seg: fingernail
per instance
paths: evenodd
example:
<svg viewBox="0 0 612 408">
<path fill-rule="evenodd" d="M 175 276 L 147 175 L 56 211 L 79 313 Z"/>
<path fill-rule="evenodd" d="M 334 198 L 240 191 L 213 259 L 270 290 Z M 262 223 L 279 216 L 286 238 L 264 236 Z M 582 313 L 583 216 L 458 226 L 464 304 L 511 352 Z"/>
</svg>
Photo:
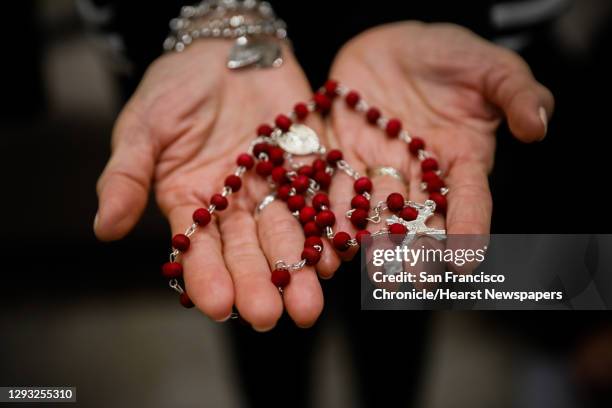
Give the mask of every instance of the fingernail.
<svg viewBox="0 0 612 408">
<path fill-rule="evenodd" d="M 548 119 L 546 109 L 545 111 L 544 107 L 540 107 L 539 109 L 539 113 L 540 119 L 544 126 L 544 134 L 540 140 L 542 140 L 546 137 L 548 126 Z"/>
<path fill-rule="evenodd" d="M 227 316 L 227 317 L 220 319 L 216 320 L 216 322 L 220 323 L 228 321 L 231 317 L 232 316 L 232 312 L 230 312 Z"/>
<path fill-rule="evenodd" d="M 96 213 L 93 224 L 93 226 L 94 232 L 97 228 L 97 227 L 99 220 L 99 215 L 100 214 Z"/>
</svg>

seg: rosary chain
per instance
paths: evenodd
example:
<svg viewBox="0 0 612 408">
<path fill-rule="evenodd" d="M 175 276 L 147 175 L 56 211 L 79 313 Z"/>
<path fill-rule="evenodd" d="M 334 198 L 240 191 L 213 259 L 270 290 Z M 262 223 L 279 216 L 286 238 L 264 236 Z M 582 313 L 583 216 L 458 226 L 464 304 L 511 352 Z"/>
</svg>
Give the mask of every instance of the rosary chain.
<svg viewBox="0 0 612 408">
<path fill-rule="evenodd" d="M 273 188 L 283 187 L 282 196 L 292 210 L 292 214 L 299 219 L 301 211 L 294 208 L 304 208 L 304 199 L 298 207 L 299 200 L 287 200 L 297 195 L 315 196 L 322 189 L 326 189 L 337 169 L 355 180 L 355 191 L 368 201 L 367 206 L 372 199 L 370 192 L 372 188 L 371 181 L 363 177 L 342 158 L 342 154 L 339 150 L 330 151 L 327 157 L 323 157 L 327 150 L 322 145 L 313 152 L 320 156 L 311 166 L 317 170 L 311 173 L 302 173 L 301 165 L 293 160 L 293 155 L 286 150 L 279 157 L 291 168 L 281 173 L 286 179 L 281 182 L 276 176 L 270 177 L 270 170 L 260 172 L 258 167 L 257 171 L 272 183 Z M 438 193 L 436 199 L 430 193 L 430 199 L 421 204 L 408 200 L 403 201 L 403 208 L 408 206 L 417 210 L 418 214 L 409 222 L 407 217 L 402 219 L 395 214 L 385 220 L 389 228 L 382 228 L 370 234 L 361 227 L 359 232 L 353 239 L 345 232 L 334 232 L 332 227 L 334 223 L 333 214 L 323 214 L 323 210 L 329 212 L 328 205 L 317 204 L 315 216 L 304 224 L 312 223 L 321 228 L 318 237 L 322 236 L 332 242 L 334 247 L 341 251 L 358 246 L 363 232 L 375 237 L 397 233 L 399 224 L 414 237 L 421 235 L 440 235 L 446 232 L 428 227 L 424 222 L 434 214 L 438 201 L 447 204 L 439 197 L 448 194 L 448 187 L 441 185 L 430 186 L 429 191 Z M 334 91 L 337 95 L 346 96 L 347 103 L 357 111 L 367 113 L 368 121 L 408 144 L 411 152 L 422 162 L 421 167 L 423 172 L 430 171 L 440 178 L 442 173 L 432 155 L 424 149 L 424 143 L 421 139 L 412 137 L 408 131 L 402 129 L 399 120 L 382 117 L 378 109 L 371 107 L 355 92 L 342 85 L 338 85 Z M 299 116 L 297 108 L 286 115 L 279 115 L 275 121 L 275 126 L 264 125 L 260 126 L 261 132 L 249 145 L 248 154 L 253 155 L 256 160 L 269 161 L 274 157 L 273 166 L 281 166 L 275 159 L 279 156 L 270 150 L 270 146 L 284 148 L 284 141 L 280 139 L 296 120 L 304 120 L 305 111 L 311 112 L 324 109 L 320 103 L 331 92 L 327 84 L 320 92 L 322 99 L 317 94 L 313 99 L 302 105 Z M 313 246 L 305 248 L 299 261 L 290 264 L 280 259 L 274 266 L 283 270 L 273 270 L 272 282 L 278 283 L 279 292 L 289 281 L 288 272 L 300 270 L 307 265 L 315 265 L 320 258 L 323 246 L 315 242 Z M 354 225 L 362 220 L 379 225 L 383 219 L 383 214 L 391 205 L 390 197 L 385 201 L 380 201 L 365 214 L 361 213 Z M 280 193 L 280 189 L 266 196 L 255 210 L 260 211 L 272 202 Z M 171 279 L 169 284 L 171 288 L 181 294 L 181 304 L 185 292 L 177 279 Z M 225 198 L 232 194 L 234 184 L 226 182 L 220 195 Z M 247 170 L 242 161 L 238 160 L 239 165 L 232 175 L 241 178 Z M 188 238 L 196 232 L 198 224 L 193 222 L 183 234 Z M 176 261 L 181 252 L 176 248 L 172 248 L 170 255 L 170 262 Z M 303 174 L 309 174 L 307 186 L 302 180 L 297 180 Z M 237 17 L 232 24 L 239 25 L 245 21 Z M 216 210 L 216 206 L 212 204 L 207 208 L 211 214 Z M 350 218 L 357 209 L 346 211 L 346 216 Z M 257 147 L 258 155 L 254 155 L 258 143 L 265 143 L 267 147 Z M 423 182 L 422 187 L 427 191 L 428 185 Z M 309 248 L 316 250 L 320 255 L 314 254 Z M 238 318 L 237 314 L 233 313 L 231 318 Z M 248 168 L 254 166 L 251 161 Z M 395 208 L 392 212 L 400 211 Z"/>
</svg>

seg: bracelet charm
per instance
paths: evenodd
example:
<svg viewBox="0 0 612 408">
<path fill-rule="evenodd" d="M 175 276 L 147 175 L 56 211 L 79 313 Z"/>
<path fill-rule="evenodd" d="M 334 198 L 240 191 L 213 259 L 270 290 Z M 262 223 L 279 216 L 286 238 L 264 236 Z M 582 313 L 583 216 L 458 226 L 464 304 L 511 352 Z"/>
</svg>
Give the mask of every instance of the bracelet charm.
<svg viewBox="0 0 612 408">
<path fill-rule="evenodd" d="M 280 67 L 283 62 L 281 49 L 278 43 L 270 39 L 252 39 L 244 36 L 237 39 L 228 57 L 227 66 L 230 69 L 238 69 L 254 65 L 261 68 L 276 67 Z"/>
</svg>

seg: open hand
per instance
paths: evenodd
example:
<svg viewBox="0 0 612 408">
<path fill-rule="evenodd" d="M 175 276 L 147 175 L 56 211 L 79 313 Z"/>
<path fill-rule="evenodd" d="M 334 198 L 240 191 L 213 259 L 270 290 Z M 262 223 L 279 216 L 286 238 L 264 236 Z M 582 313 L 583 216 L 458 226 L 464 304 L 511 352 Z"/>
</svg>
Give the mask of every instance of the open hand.
<svg viewBox="0 0 612 408">
<path fill-rule="evenodd" d="M 330 75 L 348 87 L 357 90 L 370 106 L 377 106 L 386 117 L 400 119 L 410 134 L 424 139 L 427 148 L 438 160 L 449 188 L 446 218 L 436 214 L 430 225 L 439 228 L 446 228 L 448 234 L 485 234 L 489 233 L 492 205 L 487 176 L 493 164 L 496 131 L 501 119 L 505 117 L 513 134 L 521 141 L 530 142 L 542 139 L 546 135 L 547 120 L 552 115 L 554 101 L 551 92 L 534 79 L 526 63 L 514 53 L 484 40 L 463 28 L 447 24 L 426 24 L 415 22 L 405 22 L 377 27 L 354 38 L 337 55 Z M 372 203 L 384 200 L 392 192 L 399 192 L 417 202 L 422 202 L 428 197 L 420 188 L 419 162 L 411 157 L 403 140 L 387 138 L 384 131 L 366 123 L 362 115 L 342 103 L 334 105 L 329 136 L 342 149 L 348 162 L 362 174 L 375 166 L 391 166 L 401 171 L 409 187 L 395 178 L 384 176 L 375 178 Z M 332 209 L 339 215 L 350 209 L 350 201 L 353 195 L 352 184 L 347 175 L 339 175 L 331 190 Z M 337 230 L 356 232 L 348 220 L 339 216 Z M 374 231 L 382 226 L 369 224 Z"/>
<path fill-rule="evenodd" d="M 231 44 L 223 41 L 203 40 L 195 43 L 184 52 L 162 56 L 151 65 L 137 90 L 120 115 L 113 133 L 113 154 L 98 183 L 99 207 L 94 229 L 101 240 L 120 239 L 132 229 L 145 207 L 150 186 L 154 185 L 158 204 L 169 220 L 173 234 L 182 233 L 192 222 L 194 209 L 208 206 L 211 195 L 221 191 L 225 177 L 234 172 L 236 156 L 246 151 L 260 123 L 270 123 L 278 113 L 286 112 L 297 102 L 311 98 L 310 88 L 301 69 L 288 49 L 284 50 L 285 64 L 277 69 L 253 69 L 229 72 L 224 64 Z M 190 250 L 181 255 L 188 295 L 200 310 L 216 321 L 229 318 L 234 302 L 242 317 L 258 330 L 270 330 L 284 311 L 283 299 L 270 280 L 271 268 L 277 260 L 297 261 L 303 248 L 304 237 L 300 225 L 281 201 L 273 202 L 256 220 L 252 211 L 269 190 L 266 182 L 251 171 L 245 174 L 241 190 L 230 197 L 230 206 L 225 210 L 216 212 L 212 222 L 192 235 Z M 321 288 L 313 268 L 307 267 L 293 275 L 292 282 L 284 292 L 284 305 L 298 326 L 311 326 L 322 310 L 323 302 Z M 309 124 L 323 137 L 323 124 L 314 117 Z"/>
</svg>

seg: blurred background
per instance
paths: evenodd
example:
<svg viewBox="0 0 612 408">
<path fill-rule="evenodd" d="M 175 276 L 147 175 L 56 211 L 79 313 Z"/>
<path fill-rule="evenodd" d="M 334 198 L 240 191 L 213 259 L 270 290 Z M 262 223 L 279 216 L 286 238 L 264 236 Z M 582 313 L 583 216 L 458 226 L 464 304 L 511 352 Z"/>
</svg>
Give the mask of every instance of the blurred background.
<svg viewBox="0 0 612 408">
<path fill-rule="evenodd" d="M 313 330 L 297 330 L 284 320 L 278 329 L 290 333 L 277 344 L 279 354 L 263 356 L 264 365 L 249 360 L 247 353 L 256 353 L 261 343 L 280 341 L 235 324 L 215 324 L 194 310 L 184 311 L 157 271 L 167 252 L 168 226 L 153 202 L 135 230 L 123 241 L 104 245 L 95 240 L 91 226 L 97 205 L 95 182 L 109 155 L 109 142 L 114 120 L 149 60 L 159 53 L 169 17 L 162 11 L 128 21 L 139 29 L 142 47 L 130 53 L 130 39 L 117 34 L 126 23 L 107 24 L 111 7 L 96 2 L 64 0 L 24 1 L 4 3 L 1 29 L 4 46 L 0 80 L 4 104 L 0 111 L 2 204 L 2 242 L 5 264 L 0 292 L 0 386 L 77 386 L 78 405 L 86 407 L 188 407 L 199 406 L 232 407 L 250 406 L 258 393 L 248 379 L 259 375 L 264 385 L 273 389 L 287 375 L 297 388 L 292 400 L 281 401 L 289 406 L 356 407 L 374 399 L 367 387 L 388 384 L 388 393 L 403 393 L 401 400 L 422 407 L 611 407 L 612 365 L 612 332 L 610 314 L 598 312 L 514 313 L 367 313 L 359 311 L 358 275 L 345 273 L 325 284 L 325 290 L 343 294 L 330 300 L 322 317 Z M 549 15 L 530 20 L 529 29 L 495 20 L 493 1 L 447 6 L 444 16 L 428 15 L 414 2 L 411 19 L 456 21 L 504 45 L 517 49 L 529 62 L 537 78 L 554 92 L 558 106 L 546 142 L 531 146 L 520 145 L 501 129 L 495 170 L 491 178 L 495 206 L 493 232 L 605 233 L 611 231 L 606 188 L 609 90 L 612 3 L 606 0 L 572 1 L 530 1 L 548 7 Z M 294 37 L 296 51 L 315 87 L 325 79 L 326 66 L 318 61 L 330 60 L 339 45 L 369 24 L 387 21 L 389 17 L 361 13 L 362 2 L 355 2 L 354 16 L 368 15 L 368 21 L 346 19 L 347 32 L 337 33 L 324 49 L 313 50 L 299 35 L 300 20 L 319 13 L 276 2 L 277 13 L 299 30 Z M 586 199 L 597 214 L 581 223 L 569 222 L 578 215 L 572 204 Z M 523 200 L 535 198 L 545 211 L 517 215 L 516 208 Z M 309 339 L 304 349 L 290 351 L 295 338 Z M 475 16 L 480 13 L 493 19 L 492 25 L 481 25 Z M 386 363 L 363 363 L 367 351 Z M 169 0 L 163 7 L 176 16 L 179 7 Z M 155 32 L 145 36 L 147 24 L 158 25 Z"/>
</svg>

